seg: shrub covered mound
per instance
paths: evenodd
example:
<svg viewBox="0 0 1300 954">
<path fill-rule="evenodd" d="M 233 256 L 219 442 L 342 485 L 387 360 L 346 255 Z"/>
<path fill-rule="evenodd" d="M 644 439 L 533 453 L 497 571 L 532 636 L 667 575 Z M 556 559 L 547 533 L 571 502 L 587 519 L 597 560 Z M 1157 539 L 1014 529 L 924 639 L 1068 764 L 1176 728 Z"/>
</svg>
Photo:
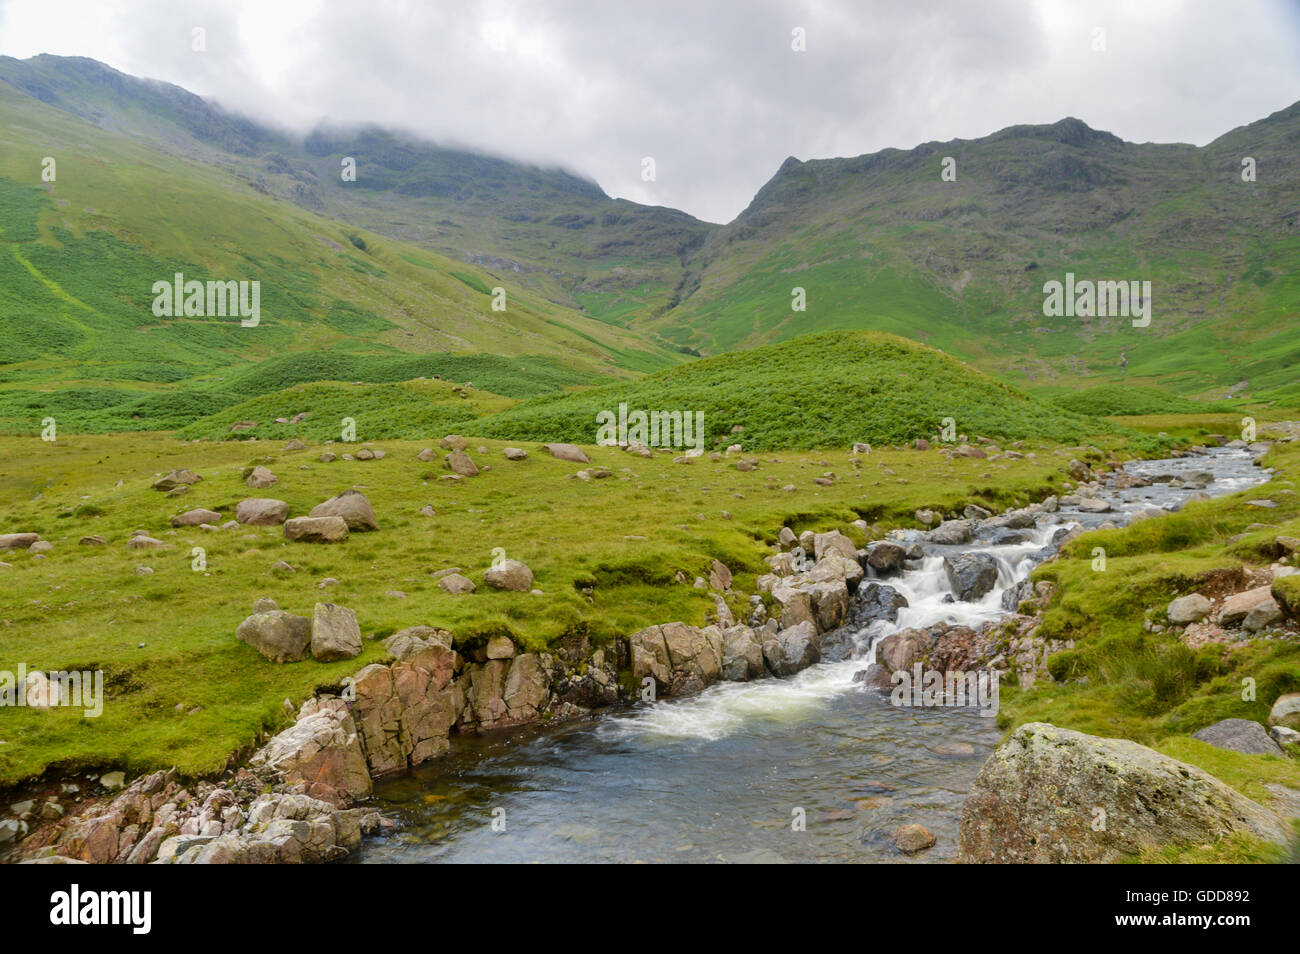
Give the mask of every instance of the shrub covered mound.
<svg viewBox="0 0 1300 954">
<path fill-rule="evenodd" d="M 876 332 L 832 332 L 801 337 L 775 345 L 717 356 L 663 371 L 639 380 L 601 387 L 579 393 L 535 399 L 480 422 L 477 432 L 491 437 L 592 443 L 596 438 L 596 414 L 627 404 L 629 410 L 702 412 L 709 446 L 727 440 L 736 424 L 744 427 L 740 440 L 747 450 L 845 446 L 855 441 L 897 444 L 938 433 L 946 416 L 954 419 L 958 433 L 1012 439 L 1041 439 L 1070 442 L 1115 429 L 1110 424 L 1056 407 L 1000 382 L 939 351 L 889 334 Z"/>
</svg>

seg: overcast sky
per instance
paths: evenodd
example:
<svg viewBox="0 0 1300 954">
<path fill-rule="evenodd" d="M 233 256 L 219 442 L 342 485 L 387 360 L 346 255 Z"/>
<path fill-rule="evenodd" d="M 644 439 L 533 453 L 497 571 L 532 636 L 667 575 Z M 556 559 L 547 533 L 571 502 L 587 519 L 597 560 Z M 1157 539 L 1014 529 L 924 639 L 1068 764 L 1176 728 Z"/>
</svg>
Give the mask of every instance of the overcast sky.
<svg viewBox="0 0 1300 954">
<path fill-rule="evenodd" d="M 1203 143 L 1300 99 L 1300 0 L 1069 2 L 1014 0 L 873 3 L 866 0 L 640 0 L 548 0 L 484 2 L 276 0 L 0 0 L 0 53 L 23 58 L 42 52 L 93 57 L 127 73 L 167 80 L 262 120 L 304 131 L 322 118 L 373 121 L 527 160 L 564 166 L 594 178 L 610 195 L 677 207 L 714 222 L 733 219 L 784 159 L 847 156 L 934 140 L 980 137 L 1010 124 L 1053 122 L 1069 114 L 1129 140 Z M 656 181 L 642 181 L 642 158 L 654 157 Z M 193 29 L 205 30 L 206 52 L 193 51 Z M 805 51 L 794 50 L 796 28 L 803 31 Z"/>
</svg>

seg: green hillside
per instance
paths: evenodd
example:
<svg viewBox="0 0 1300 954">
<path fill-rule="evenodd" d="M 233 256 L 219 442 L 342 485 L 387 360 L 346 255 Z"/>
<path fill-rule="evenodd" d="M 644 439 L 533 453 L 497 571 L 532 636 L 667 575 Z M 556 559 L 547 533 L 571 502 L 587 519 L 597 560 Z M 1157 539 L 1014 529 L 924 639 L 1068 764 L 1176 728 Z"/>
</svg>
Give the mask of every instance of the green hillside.
<svg viewBox="0 0 1300 954">
<path fill-rule="evenodd" d="M 714 233 L 690 263 L 690 293 L 674 310 L 636 322 L 681 345 L 714 353 L 828 328 L 866 328 L 890 331 L 932 344 L 1024 385 L 1109 381 L 1159 384 L 1185 395 L 1217 397 L 1244 380 L 1236 394 L 1294 402 L 1300 397 L 1291 369 L 1300 363 L 1300 344 L 1293 333 L 1300 310 L 1300 169 L 1294 146 L 1300 135 L 1300 104 L 1223 136 L 1207 147 L 1127 143 L 1072 119 L 1049 126 L 1015 126 L 979 140 L 936 143 L 849 159 L 787 161 L 738 219 Z M 1136 328 L 1123 318 L 1048 318 L 1043 316 L 1043 284 L 1069 273 L 1088 280 L 1152 281 L 1153 312 L 1150 327 Z M 1241 158 L 1256 159 L 1257 182 L 1241 181 Z M 940 180 L 943 157 L 956 159 L 956 181 Z M 806 291 L 806 311 L 792 309 L 792 288 Z"/>
<path fill-rule="evenodd" d="M 900 444 L 940 433 L 944 418 L 951 417 L 961 435 L 1074 442 L 1110 428 L 1103 422 L 1058 408 L 983 374 L 938 351 L 889 334 L 864 332 L 830 332 L 696 361 L 629 382 L 604 386 L 574 394 L 534 399 L 479 422 L 478 432 L 492 437 L 593 443 L 597 438 L 596 414 L 627 404 L 629 410 L 703 412 L 707 449 L 736 440 L 748 451 L 795 447 L 846 447 L 857 441 L 881 444 Z"/>
<path fill-rule="evenodd" d="M 380 382 L 437 374 L 463 382 L 487 376 L 500 393 L 522 397 L 600 379 L 654 370 L 680 359 L 676 354 L 548 299 L 516 282 L 508 270 L 460 262 L 313 213 L 260 191 L 220 167 L 162 153 L 0 84 L 0 303 L 0 427 L 30 433 L 48 413 L 89 429 L 172 427 L 296 381 L 333 378 Z M 171 282 L 178 271 L 186 280 L 260 282 L 260 323 L 243 327 L 237 315 L 156 316 L 154 283 Z M 57 163 L 53 182 L 41 177 L 46 156 Z M 505 311 L 493 309 L 496 287 L 505 290 Z"/>
</svg>

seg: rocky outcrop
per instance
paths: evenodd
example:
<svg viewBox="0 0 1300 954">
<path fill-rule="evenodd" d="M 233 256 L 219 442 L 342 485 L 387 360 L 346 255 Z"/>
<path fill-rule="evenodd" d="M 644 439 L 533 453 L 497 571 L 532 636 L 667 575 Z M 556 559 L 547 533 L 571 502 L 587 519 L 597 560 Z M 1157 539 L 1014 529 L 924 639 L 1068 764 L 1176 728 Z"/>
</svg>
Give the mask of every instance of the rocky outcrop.
<svg viewBox="0 0 1300 954">
<path fill-rule="evenodd" d="M 1019 727 L 986 761 L 963 807 L 958 861 L 973 863 L 1108 863 L 1130 859 L 1147 847 L 1198 845 L 1240 832 L 1279 844 L 1287 843 L 1288 828 L 1277 815 L 1201 770 L 1128 740 L 1104 739 L 1038 722 Z"/>
</svg>

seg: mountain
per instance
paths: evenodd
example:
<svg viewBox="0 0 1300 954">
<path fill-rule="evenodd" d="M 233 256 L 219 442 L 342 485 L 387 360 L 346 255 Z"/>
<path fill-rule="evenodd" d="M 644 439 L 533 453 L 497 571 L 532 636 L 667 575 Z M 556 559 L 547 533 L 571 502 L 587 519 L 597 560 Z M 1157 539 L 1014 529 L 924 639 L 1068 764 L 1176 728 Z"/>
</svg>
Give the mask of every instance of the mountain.
<svg viewBox="0 0 1300 954">
<path fill-rule="evenodd" d="M 241 117 L 173 85 L 127 76 L 93 60 L 42 56 L 0 62 L 0 387 L 0 421 L 31 423 L 58 387 L 64 413 L 93 428 L 179 426 L 275 392 L 318 367 L 293 356 L 342 353 L 327 373 L 379 385 L 411 371 L 406 356 L 437 355 L 410 376 L 492 380 L 507 397 L 522 398 L 651 372 L 685 360 L 835 330 L 880 330 L 922 342 L 1051 399 L 1085 388 L 1157 388 L 1185 397 L 1300 405 L 1296 328 L 1300 255 L 1300 104 L 1229 132 L 1206 146 L 1129 143 L 1076 119 L 852 158 L 787 160 L 735 221 L 718 227 L 681 212 L 614 199 L 582 174 L 474 153 L 372 125 L 325 123 L 301 137 Z M 259 279 L 268 321 L 253 334 L 228 320 L 155 318 L 149 311 L 152 284 L 179 271 L 197 279 Z M 1047 317 L 1044 283 L 1078 280 L 1152 282 L 1152 317 L 1145 328 L 1123 318 Z M 39 178 L 46 155 L 59 161 L 56 182 Z M 509 310 L 494 313 L 492 289 L 505 288 Z M 272 356 L 281 360 L 272 375 L 249 372 Z M 1246 156 L 1254 161 L 1256 181 L 1241 179 Z M 947 157 L 955 161 L 955 181 L 940 177 Z M 807 309 L 794 308 L 794 289 L 803 289 Z M 470 354 L 501 361 L 470 367 Z M 1162 392 L 1142 391 L 1146 408 Z M 341 174 L 355 159 L 355 180 Z"/>
<path fill-rule="evenodd" d="M 512 280 L 513 271 L 495 264 L 457 260 L 285 201 L 212 157 L 254 154 L 289 142 L 255 125 L 225 115 L 175 87 L 124 77 L 93 61 L 41 58 L 0 64 L 0 317 L 0 417 L 11 426 L 34 427 L 48 414 L 104 429 L 177 425 L 248 397 L 249 380 L 280 388 L 286 375 L 250 375 L 248 370 L 273 357 L 351 355 L 331 366 L 363 380 L 390 380 L 396 366 L 412 377 L 437 373 L 463 381 L 492 367 L 504 393 L 522 396 L 660 368 L 682 356 Z M 260 282 L 260 322 L 252 328 L 229 316 L 155 314 L 156 283 L 170 284 L 178 272 L 187 280 Z M 411 354 L 433 356 L 416 368 L 400 361 Z M 493 309 L 497 287 L 505 288 L 504 312 Z M 47 157 L 54 160 L 52 181 L 42 176 Z"/>
<path fill-rule="evenodd" d="M 922 340 L 1021 383 L 1040 386 L 1085 381 L 1154 381 L 1185 394 L 1237 394 L 1300 399 L 1292 369 L 1300 362 L 1300 342 L 1295 335 L 1300 293 L 1300 104 L 1224 135 L 1205 147 L 1128 143 L 1071 118 L 1048 126 L 1015 126 L 981 139 L 935 143 L 847 159 L 787 160 L 737 219 L 712 234 L 690 262 L 689 294 L 670 312 L 634 323 L 709 354 L 829 328 L 875 328 Z M 1071 273 L 1081 280 L 1152 281 L 1153 315 L 1145 329 L 1114 318 L 1046 318 L 1043 285 Z M 793 287 L 806 289 L 806 312 L 792 309 Z M 1242 181 L 1243 158 L 1255 159 L 1256 182 Z M 955 159 L 956 181 L 941 180 L 944 157 Z"/>
</svg>

